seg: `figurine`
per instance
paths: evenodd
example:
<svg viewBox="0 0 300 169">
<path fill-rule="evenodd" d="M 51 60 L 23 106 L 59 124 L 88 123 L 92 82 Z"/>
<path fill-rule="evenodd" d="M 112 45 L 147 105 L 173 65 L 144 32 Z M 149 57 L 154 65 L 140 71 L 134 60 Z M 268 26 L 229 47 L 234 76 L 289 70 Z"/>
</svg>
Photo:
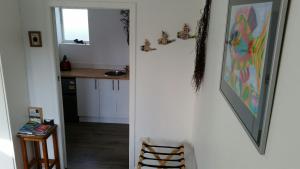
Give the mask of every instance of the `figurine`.
<svg viewBox="0 0 300 169">
<path fill-rule="evenodd" d="M 145 39 L 144 45 L 142 47 L 141 45 L 141 50 L 147 52 L 151 51 L 152 50 L 156 50 L 156 48 L 151 48 L 151 46 L 150 48 L 151 44 L 148 39 Z"/>
<path fill-rule="evenodd" d="M 86 43 L 82 40 L 75 39 L 74 42 L 74 43 L 79 44 L 84 44 Z"/>
<path fill-rule="evenodd" d="M 175 41 L 175 39 L 170 40 L 168 39 L 169 35 L 164 31 L 162 31 L 162 36 L 159 40 L 158 38 L 158 43 L 162 45 L 166 45 Z"/>
<path fill-rule="evenodd" d="M 69 60 L 68 61 L 66 54 L 65 56 L 64 54 L 63 59 L 60 63 L 60 67 L 61 71 L 70 71 L 71 69 L 71 64 Z"/>
<path fill-rule="evenodd" d="M 177 37 L 181 39 L 186 40 L 191 38 L 195 38 L 196 37 L 189 34 L 190 32 L 190 27 L 186 24 L 184 24 L 183 30 L 177 33 Z"/>
</svg>

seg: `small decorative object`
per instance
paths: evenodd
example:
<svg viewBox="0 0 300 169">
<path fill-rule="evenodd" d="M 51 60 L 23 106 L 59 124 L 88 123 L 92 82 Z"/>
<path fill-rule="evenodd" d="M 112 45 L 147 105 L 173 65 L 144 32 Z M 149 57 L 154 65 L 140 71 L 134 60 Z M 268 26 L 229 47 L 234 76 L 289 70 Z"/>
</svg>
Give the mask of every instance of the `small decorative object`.
<svg viewBox="0 0 300 169">
<path fill-rule="evenodd" d="M 162 37 L 158 39 L 158 43 L 162 45 L 166 45 L 175 41 L 175 39 L 169 40 L 168 37 L 169 39 L 169 35 L 164 31 L 162 31 Z"/>
<path fill-rule="evenodd" d="M 64 54 L 63 59 L 60 63 L 60 67 L 61 71 L 70 71 L 71 69 L 71 64 L 69 60 L 68 61 L 66 54 L 65 56 Z"/>
<path fill-rule="evenodd" d="M 129 65 L 126 65 L 125 68 L 125 72 L 128 73 L 129 73 L 129 68 L 130 70 Z"/>
<path fill-rule="evenodd" d="M 41 107 L 29 107 L 29 121 L 40 123 L 40 124 L 43 123 L 43 112 Z"/>
<path fill-rule="evenodd" d="M 74 43 L 79 44 L 84 44 L 86 43 L 82 40 L 75 39 L 74 42 Z"/>
<path fill-rule="evenodd" d="M 42 124 L 53 126 L 55 125 L 54 120 L 55 119 L 44 119 L 44 123 Z"/>
<path fill-rule="evenodd" d="M 147 39 L 146 38 L 143 46 L 141 46 L 141 50 L 147 52 L 154 50 L 156 50 L 156 48 L 152 48 L 150 47 L 151 45 L 150 41 Z"/>
<path fill-rule="evenodd" d="M 183 29 L 183 30 L 177 33 L 177 37 L 181 39 L 186 40 L 191 38 L 195 38 L 195 36 L 190 35 L 190 26 L 189 28 L 188 24 L 184 24 Z"/>
<path fill-rule="evenodd" d="M 266 146 L 269 127 L 276 83 L 285 24 L 289 0 L 242 0 L 230 0 L 228 9 L 227 24 L 221 80 L 220 89 L 225 98 L 234 111 L 234 112 L 258 150 L 260 154 L 264 154 Z"/>
<path fill-rule="evenodd" d="M 207 37 L 208 33 L 209 21 L 210 13 L 211 1 L 213 0 L 206 0 L 206 4 L 204 8 L 204 12 L 203 13 L 199 23 L 198 24 L 198 32 L 196 44 L 196 51 L 195 68 L 193 77 L 193 81 L 196 92 L 200 89 L 200 86 L 203 79 L 205 70 L 206 50 Z"/>
<path fill-rule="evenodd" d="M 119 20 L 124 24 L 123 28 L 125 33 L 126 33 L 127 37 L 127 42 L 129 45 L 129 17 L 130 11 L 128 10 L 121 10 L 120 15 L 121 13 L 122 18 Z"/>
<path fill-rule="evenodd" d="M 29 31 L 28 34 L 29 35 L 30 47 L 42 47 L 42 43 L 41 32 L 39 31 Z"/>
</svg>

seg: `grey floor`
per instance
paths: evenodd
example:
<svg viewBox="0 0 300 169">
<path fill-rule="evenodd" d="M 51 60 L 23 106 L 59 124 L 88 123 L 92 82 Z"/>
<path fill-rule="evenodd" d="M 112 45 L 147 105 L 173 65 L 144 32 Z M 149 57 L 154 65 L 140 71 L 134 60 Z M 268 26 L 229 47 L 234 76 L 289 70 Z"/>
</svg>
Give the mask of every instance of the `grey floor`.
<svg viewBox="0 0 300 169">
<path fill-rule="evenodd" d="M 67 149 L 68 165 L 68 169 L 129 169 L 129 126 L 122 124 L 114 124 L 92 123 L 79 123 L 77 124 L 66 124 L 66 135 Z"/>
</svg>

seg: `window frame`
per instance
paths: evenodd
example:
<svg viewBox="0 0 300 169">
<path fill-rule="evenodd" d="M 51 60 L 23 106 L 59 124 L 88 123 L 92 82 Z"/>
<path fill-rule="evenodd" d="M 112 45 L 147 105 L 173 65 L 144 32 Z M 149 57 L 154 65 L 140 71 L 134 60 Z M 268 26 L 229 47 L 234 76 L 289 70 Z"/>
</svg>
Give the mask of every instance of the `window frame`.
<svg viewBox="0 0 300 169">
<path fill-rule="evenodd" d="M 83 40 L 84 44 L 79 44 L 74 42 L 74 40 L 66 40 L 65 37 L 64 23 L 63 14 L 63 9 L 82 9 L 87 10 L 88 13 L 88 8 L 78 8 L 64 7 L 60 7 L 59 9 L 60 17 L 59 15 L 60 19 L 61 33 L 61 44 L 65 44 L 80 45 L 89 45 L 90 43 L 90 36 L 89 21 L 88 23 L 88 27 L 89 41 L 84 41 Z M 89 17 L 88 18 L 89 20 Z"/>
</svg>

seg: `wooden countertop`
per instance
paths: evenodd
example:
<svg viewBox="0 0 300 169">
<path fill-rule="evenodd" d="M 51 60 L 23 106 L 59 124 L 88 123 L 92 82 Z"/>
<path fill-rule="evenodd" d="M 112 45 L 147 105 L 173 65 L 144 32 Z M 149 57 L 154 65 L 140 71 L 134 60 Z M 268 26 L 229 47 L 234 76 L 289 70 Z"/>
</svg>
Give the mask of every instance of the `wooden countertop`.
<svg viewBox="0 0 300 169">
<path fill-rule="evenodd" d="M 108 69 L 95 69 L 79 68 L 75 68 L 70 71 L 61 71 L 61 76 L 63 77 L 88 78 L 104 79 L 108 79 L 125 80 L 129 80 L 129 74 L 124 75 L 120 76 L 109 76 L 105 75 L 105 72 L 111 71 Z"/>
</svg>

